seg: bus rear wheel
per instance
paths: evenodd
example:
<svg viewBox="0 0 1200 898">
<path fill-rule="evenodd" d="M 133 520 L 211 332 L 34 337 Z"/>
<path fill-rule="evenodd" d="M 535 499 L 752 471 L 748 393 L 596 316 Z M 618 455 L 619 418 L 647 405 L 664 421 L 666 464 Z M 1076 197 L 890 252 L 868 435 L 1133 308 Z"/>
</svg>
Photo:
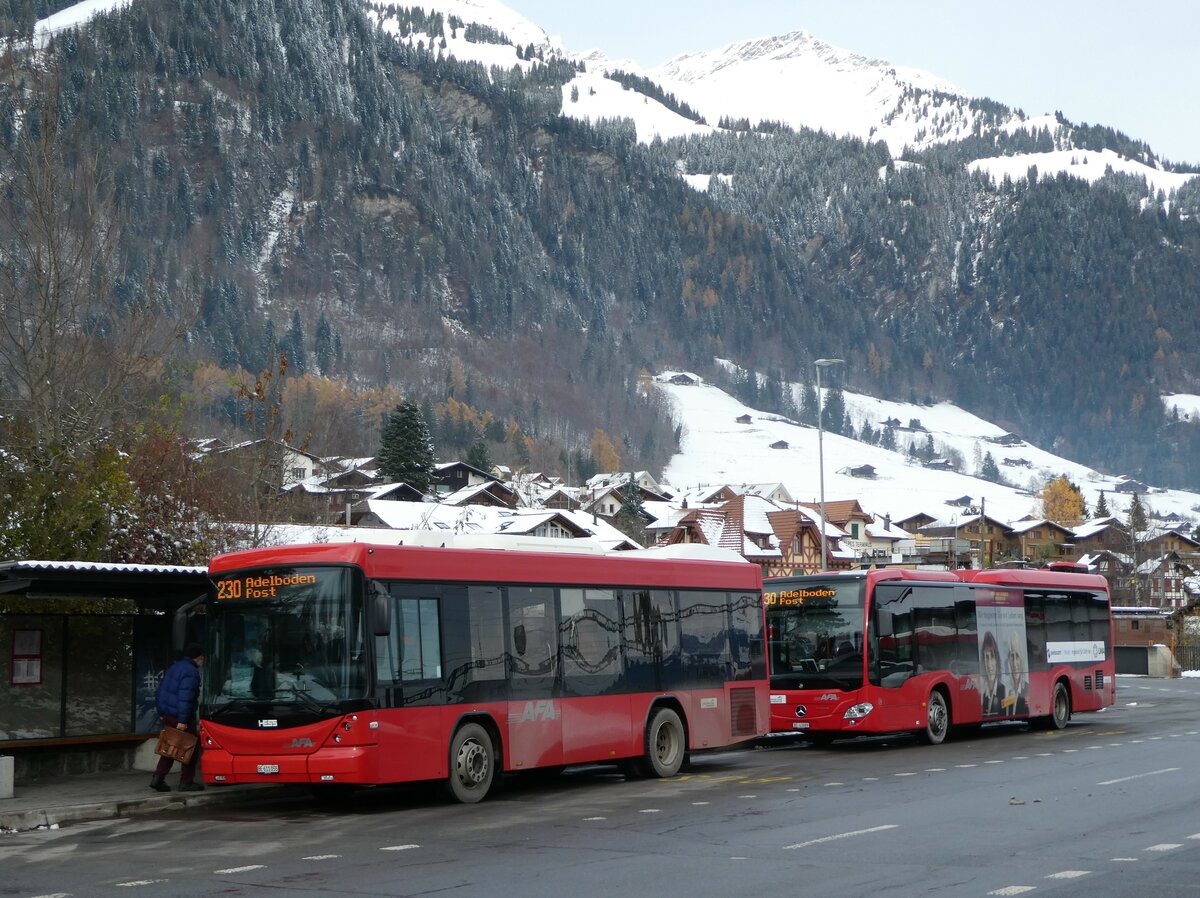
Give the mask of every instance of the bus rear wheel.
<svg viewBox="0 0 1200 898">
<path fill-rule="evenodd" d="M 1071 716 L 1070 696 L 1065 683 L 1060 680 L 1055 685 L 1052 703 L 1052 712 L 1047 721 L 1049 728 L 1057 730 L 1064 729 L 1069 721 Z"/>
<path fill-rule="evenodd" d="M 450 766 L 447 788 L 453 798 L 462 803 L 475 803 L 481 801 L 489 792 L 495 773 L 495 754 L 491 738 L 485 729 L 478 724 L 468 723 L 458 729 L 451 743 L 449 760 Z"/>
<path fill-rule="evenodd" d="M 649 775 L 661 778 L 673 777 L 680 771 L 686 752 L 686 737 L 682 722 L 678 714 L 669 707 L 658 708 L 647 728 L 645 738 L 645 768 Z"/>
<path fill-rule="evenodd" d="M 948 705 L 942 692 L 935 690 L 930 694 L 927 704 L 927 724 L 920 732 L 920 736 L 923 742 L 930 745 L 938 745 L 945 741 L 950 729 L 950 718 Z"/>
</svg>

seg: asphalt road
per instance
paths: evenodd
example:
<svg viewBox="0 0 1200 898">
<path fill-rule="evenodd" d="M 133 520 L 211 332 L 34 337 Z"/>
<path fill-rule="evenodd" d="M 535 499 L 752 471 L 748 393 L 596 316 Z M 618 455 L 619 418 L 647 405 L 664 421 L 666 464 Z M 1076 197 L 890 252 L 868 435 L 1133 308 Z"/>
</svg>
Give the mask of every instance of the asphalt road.
<svg viewBox="0 0 1200 898">
<path fill-rule="evenodd" d="M 933 748 L 905 738 L 867 740 L 821 748 L 786 741 L 758 749 L 697 757 L 683 775 L 668 781 L 629 781 L 607 768 L 578 769 L 553 778 L 524 777 L 511 780 L 479 806 L 449 805 L 435 787 L 377 790 L 342 808 L 324 808 L 303 799 L 235 811 L 201 810 L 0 836 L 0 896 L 411 896 L 552 898 L 602 896 L 863 896 L 868 894 L 966 896 L 1031 894 L 1057 896 L 1200 895 L 1200 752 L 1200 680 L 1121 679 L 1115 708 L 1077 718 L 1061 733 L 1038 733 L 1021 724 L 991 726 Z"/>
</svg>

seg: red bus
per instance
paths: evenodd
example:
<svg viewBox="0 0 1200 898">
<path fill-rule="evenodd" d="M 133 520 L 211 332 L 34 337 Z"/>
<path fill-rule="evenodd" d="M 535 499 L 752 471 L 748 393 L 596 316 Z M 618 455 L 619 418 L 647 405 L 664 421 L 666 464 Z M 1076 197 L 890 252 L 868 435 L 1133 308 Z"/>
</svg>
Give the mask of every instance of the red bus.
<svg viewBox="0 0 1200 898">
<path fill-rule="evenodd" d="M 941 744 L 952 728 L 1020 718 L 1037 727 L 1064 728 L 1074 712 L 1098 710 L 1115 702 L 1115 675 L 1108 583 L 1100 575 L 1036 570 L 923 571 L 884 569 L 764 580 L 771 691 L 771 732 L 803 734 L 816 743 L 863 734 L 914 732 L 929 744 Z"/>
<path fill-rule="evenodd" d="M 346 543 L 268 548 L 217 556 L 210 564 L 206 659 L 201 714 L 204 779 L 211 783 L 287 782 L 326 788 L 442 779 L 458 801 L 475 802 L 486 796 L 496 773 L 618 761 L 629 774 L 673 777 L 688 753 L 752 742 L 768 732 L 769 716 L 760 567 L 741 560 L 699 560 L 693 551 L 580 554 Z"/>
</svg>

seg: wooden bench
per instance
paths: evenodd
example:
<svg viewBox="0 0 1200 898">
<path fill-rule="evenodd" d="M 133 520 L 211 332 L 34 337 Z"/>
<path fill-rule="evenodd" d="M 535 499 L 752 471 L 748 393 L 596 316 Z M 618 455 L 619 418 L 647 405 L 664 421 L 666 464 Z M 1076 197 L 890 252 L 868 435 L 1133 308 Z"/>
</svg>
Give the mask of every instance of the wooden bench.
<svg viewBox="0 0 1200 898">
<path fill-rule="evenodd" d="M 130 744 L 156 738 L 158 733 L 152 734 L 119 734 L 40 738 L 17 740 L 0 741 L 0 752 L 30 748 L 92 746 Z"/>
</svg>

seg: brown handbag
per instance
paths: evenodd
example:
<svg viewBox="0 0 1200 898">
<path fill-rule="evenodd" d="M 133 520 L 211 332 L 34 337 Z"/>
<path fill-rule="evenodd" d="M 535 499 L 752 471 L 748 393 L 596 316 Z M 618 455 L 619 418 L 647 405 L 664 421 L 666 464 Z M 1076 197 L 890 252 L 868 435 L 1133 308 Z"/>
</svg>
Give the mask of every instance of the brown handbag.
<svg viewBox="0 0 1200 898">
<path fill-rule="evenodd" d="M 164 727 L 160 734 L 154 751 L 158 755 L 180 761 L 185 764 L 191 760 L 198 740 L 194 734 L 176 727 Z"/>
</svg>

